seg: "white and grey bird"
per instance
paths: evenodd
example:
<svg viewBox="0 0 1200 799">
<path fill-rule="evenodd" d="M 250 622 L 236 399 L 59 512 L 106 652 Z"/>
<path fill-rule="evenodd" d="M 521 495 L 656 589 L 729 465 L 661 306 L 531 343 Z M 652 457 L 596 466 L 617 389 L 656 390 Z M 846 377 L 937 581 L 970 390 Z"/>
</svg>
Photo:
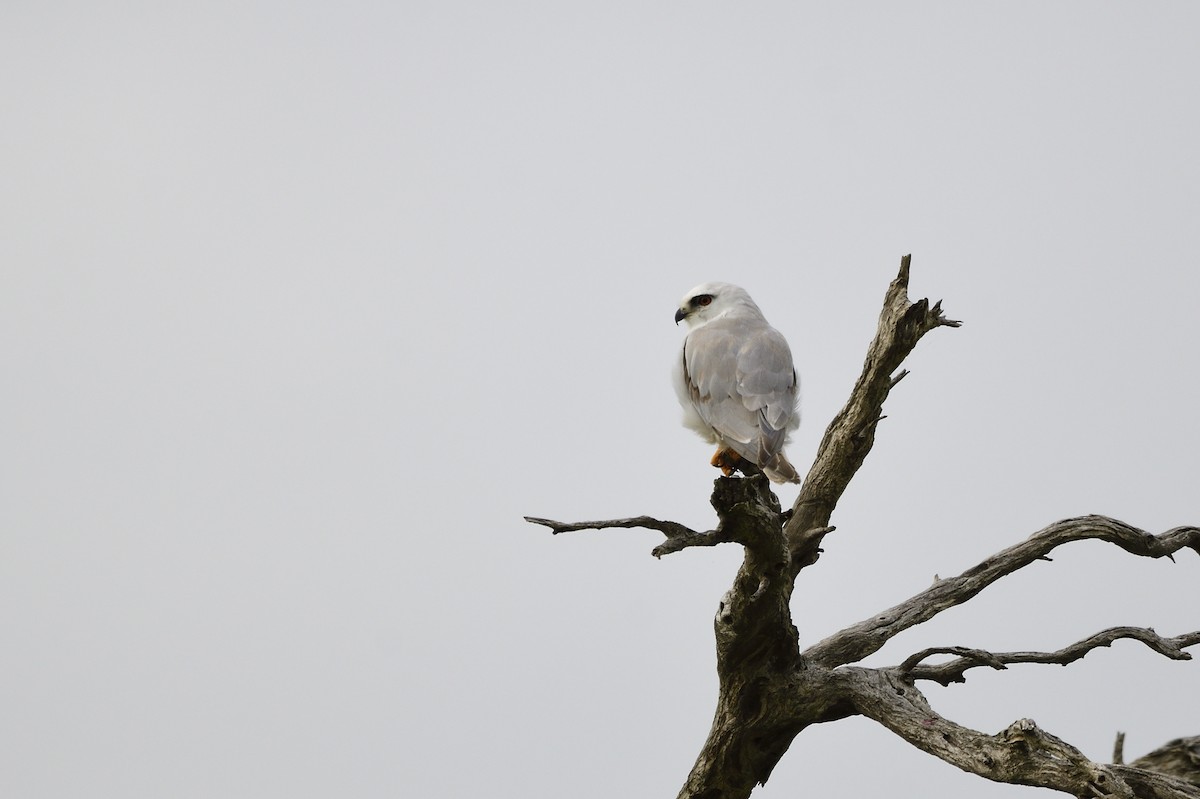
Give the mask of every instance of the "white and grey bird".
<svg viewBox="0 0 1200 799">
<path fill-rule="evenodd" d="M 789 347 L 784 337 L 767 322 L 761 311 L 744 289 L 728 283 L 712 282 L 695 287 L 684 296 L 675 314 L 675 322 L 686 321 L 689 329 L 674 371 L 674 385 L 684 412 L 684 425 L 719 447 L 711 462 L 729 476 L 745 461 L 759 467 L 773 482 L 801 482 L 798 473 L 782 452 L 790 433 L 799 425 L 798 382 Z"/>
</svg>

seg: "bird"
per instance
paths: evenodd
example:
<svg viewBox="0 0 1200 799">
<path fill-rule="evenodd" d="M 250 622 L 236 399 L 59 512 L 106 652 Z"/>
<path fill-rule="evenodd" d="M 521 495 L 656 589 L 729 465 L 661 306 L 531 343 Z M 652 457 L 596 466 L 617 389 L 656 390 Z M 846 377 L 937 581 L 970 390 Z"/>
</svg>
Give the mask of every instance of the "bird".
<svg viewBox="0 0 1200 799">
<path fill-rule="evenodd" d="M 788 342 L 766 319 L 748 293 L 742 287 L 722 282 L 710 282 L 694 287 L 682 298 L 675 313 L 675 322 L 686 321 L 688 330 L 673 370 L 673 384 L 683 411 L 683 423 L 718 448 L 710 463 L 729 477 L 735 472 L 754 473 L 746 468 L 748 462 L 777 483 L 800 483 L 799 474 L 783 453 L 789 434 L 798 427 L 800 419 L 798 404 L 799 383 Z"/>
</svg>

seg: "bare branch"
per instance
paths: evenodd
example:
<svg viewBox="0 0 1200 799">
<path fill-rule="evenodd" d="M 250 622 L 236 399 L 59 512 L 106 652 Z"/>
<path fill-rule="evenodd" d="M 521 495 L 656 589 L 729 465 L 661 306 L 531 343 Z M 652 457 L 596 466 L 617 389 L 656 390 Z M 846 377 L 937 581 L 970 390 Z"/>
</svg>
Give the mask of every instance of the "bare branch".
<svg viewBox="0 0 1200 799">
<path fill-rule="evenodd" d="M 805 478 L 785 530 L 790 547 L 792 575 L 818 560 L 821 543 L 836 504 L 873 446 L 877 423 L 884 417 L 882 409 L 891 389 L 905 377 L 906 371 L 897 371 L 903 361 L 926 333 L 939 327 L 958 327 L 962 323 L 944 318 L 939 301 L 931 306 L 927 299 L 910 302 L 907 294 L 911 256 L 902 257 L 899 273 L 888 287 L 874 339 L 869 346 L 863 369 L 845 405 L 827 428 L 813 464 Z"/>
<path fill-rule="evenodd" d="M 567 523 L 541 518 L 526 516 L 525 521 L 550 527 L 553 534 L 591 529 L 630 528 L 641 528 L 655 530 L 663 533 L 667 540 L 652 550 L 652 554 L 657 558 L 691 547 L 704 546 L 711 546 L 732 541 L 721 529 L 705 532 L 698 532 L 676 522 L 661 520 L 648 516 L 643 516 L 610 520 Z"/>
<path fill-rule="evenodd" d="M 917 653 L 905 660 L 896 670 L 911 680 L 932 680 L 945 686 L 965 681 L 964 673 L 969 669 L 984 665 L 999 670 L 1016 663 L 1033 663 L 1066 665 L 1082 658 L 1089 652 L 1097 648 L 1110 646 L 1113 642 L 1123 639 L 1138 640 L 1156 652 L 1174 660 L 1190 660 L 1193 656 L 1182 649 L 1200 643 L 1200 631 L 1172 638 L 1163 638 L 1150 629 L 1130 627 L 1114 627 L 1095 634 L 1086 639 L 1054 652 L 1027 652 L 993 653 L 984 650 L 955 647 L 930 648 Z M 960 657 L 944 663 L 922 665 L 922 661 L 935 654 L 954 654 Z"/>
<path fill-rule="evenodd" d="M 630 528 L 641 528 L 655 530 L 663 533 L 667 540 L 653 549 L 652 554 L 657 558 L 691 547 L 704 546 L 711 546 L 732 541 L 730 537 L 723 535 L 721 529 L 705 532 L 698 532 L 676 522 L 661 520 L 646 516 L 610 520 L 567 523 L 535 517 L 526 516 L 525 521 L 550 527 L 553 534 L 591 529 Z"/>
<path fill-rule="evenodd" d="M 542 518 L 527 516 L 523 518 L 528 522 L 549 527 L 555 535 L 562 533 L 592 529 L 629 528 L 643 528 L 660 531 L 669 538 L 708 535 L 703 533 L 698 533 L 676 522 L 659 520 L 649 516 L 642 516 L 620 519 L 566 523 Z"/>
<path fill-rule="evenodd" d="M 1200 790 L 1181 781 L 1124 766 L 1108 766 L 1092 762 L 1074 747 L 1038 727 L 1031 719 L 1021 719 L 994 736 L 961 726 L 940 716 L 931 708 L 922 693 L 895 670 L 842 667 L 830 673 L 851 698 L 857 712 L 876 721 L 916 747 L 963 770 L 999 782 L 1050 788 L 1078 797 L 1095 796 L 1147 799 L 1199 799 Z"/>
<path fill-rule="evenodd" d="M 659 557 L 691 547 L 737 542 L 773 562 L 779 559 L 779 551 L 783 546 L 782 528 L 783 518 L 777 497 L 771 492 L 767 478 L 760 473 L 746 478 L 722 477 L 715 480 L 711 502 L 718 515 L 719 521 L 717 529 L 700 533 L 678 523 L 645 516 L 599 521 L 563 522 L 537 517 L 524 517 L 528 522 L 549 527 L 554 534 L 590 529 L 627 528 L 640 528 L 656 530 L 664 534 L 668 540 L 651 550 L 654 556 Z"/>
<path fill-rule="evenodd" d="M 985 665 L 997 670 L 1003 670 L 1007 668 L 1003 655 L 980 649 L 957 646 L 929 648 L 919 651 L 908 658 L 897 667 L 897 671 L 911 680 L 924 679 L 936 679 L 936 677 L 926 677 L 924 671 L 938 669 L 948 665 L 964 663 L 963 672 L 968 668 Z M 941 664 L 921 666 L 922 660 L 937 654 L 950 654 L 959 656 L 956 660 Z"/>
<path fill-rule="evenodd" d="M 1060 545 L 1076 541 L 1095 539 L 1111 543 L 1132 554 L 1153 558 L 1170 557 L 1179 549 L 1190 548 L 1200 554 L 1200 527 L 1177 527 L 1156 536 L 1112 518 L 1093 515 L 1059 521 L 1036 533 L 1029 538 L 992 556 L 958 576 L 941 580 L 928 589 L 893 607 L 837 633 L 809 648 L 804 655 L 817 662 L 832 666 L 856 662 L 877 651 L 892 637 L 913 626 L 923 623 L 944 610 L 964 603 L 1001 578 L 1041 559 Z"/>
</svg>

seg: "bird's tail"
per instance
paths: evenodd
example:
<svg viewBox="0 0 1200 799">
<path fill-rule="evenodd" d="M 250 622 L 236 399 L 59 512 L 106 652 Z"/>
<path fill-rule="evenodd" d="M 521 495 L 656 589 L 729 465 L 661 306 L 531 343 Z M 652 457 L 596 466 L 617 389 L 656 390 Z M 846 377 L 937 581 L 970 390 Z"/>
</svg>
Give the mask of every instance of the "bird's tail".
<svg viewBox="0 0 1200 799">
<path fill-rule="evenodd" d="M 773 483 L 801 483 L 801 478 L 794 467 L 781 452 L 775 456 L 771 461 L 761 467 L 763 471 Z"/>
</svg>

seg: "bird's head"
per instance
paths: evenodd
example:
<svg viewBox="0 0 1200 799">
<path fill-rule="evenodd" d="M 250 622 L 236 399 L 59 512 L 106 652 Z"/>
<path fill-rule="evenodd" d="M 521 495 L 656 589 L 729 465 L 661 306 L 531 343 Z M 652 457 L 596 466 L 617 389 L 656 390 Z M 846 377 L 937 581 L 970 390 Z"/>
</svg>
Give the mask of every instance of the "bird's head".
<svg viewBox="0 0 1200 799">
<path fill-rule="evenodd" d="M 741 314 L 762 316 L 761 312 L 745 290 L 735 285 L 719 282 L 708 282 L 695 287 L 683 297 L 675 314 L 675 322 L 686 321 L 689 329 L 693 330 L 715 319 L 732 314 Z"/>
</svg>

